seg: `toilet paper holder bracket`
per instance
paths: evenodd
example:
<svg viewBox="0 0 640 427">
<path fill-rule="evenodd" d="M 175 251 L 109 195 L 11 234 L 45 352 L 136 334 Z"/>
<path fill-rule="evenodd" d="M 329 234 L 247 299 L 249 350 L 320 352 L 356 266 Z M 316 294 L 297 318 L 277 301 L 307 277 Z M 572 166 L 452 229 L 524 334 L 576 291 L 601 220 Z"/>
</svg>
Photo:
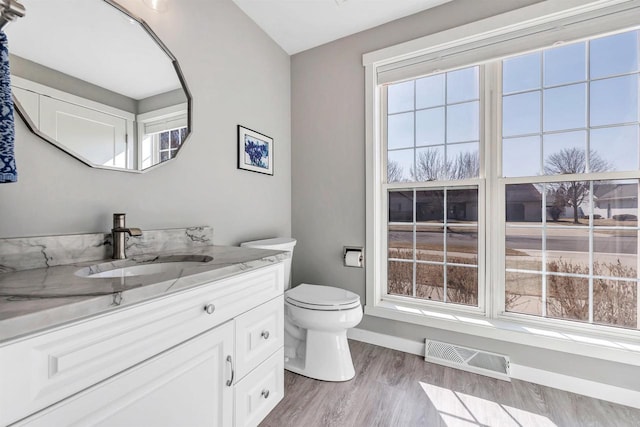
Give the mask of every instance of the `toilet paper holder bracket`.
<svg viewBox="0 0 640 427">
<path fill-rule="evenodd" d="M 357 246 L 343 246 L 343 262 L 345 267 L 350 267 L 363 268 L 364 264 L 364 248 Z M 353 254 L 358 254 L 357 259 L 355 265 L 352 261 L 354 259 Z M 347 261 L 348 257 L 351 261 L 352 262 Z"/>
</svg>

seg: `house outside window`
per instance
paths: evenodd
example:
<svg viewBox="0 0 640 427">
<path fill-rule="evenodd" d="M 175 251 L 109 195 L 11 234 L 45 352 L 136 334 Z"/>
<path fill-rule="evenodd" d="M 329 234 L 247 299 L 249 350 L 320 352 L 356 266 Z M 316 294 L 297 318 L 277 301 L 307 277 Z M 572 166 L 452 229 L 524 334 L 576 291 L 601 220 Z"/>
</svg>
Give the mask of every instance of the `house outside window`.
<svg viewBox="0 0 640 427">
<path fill-rule="evenodd" d="M 487 36 L 490 41 L 473 38 L 413 55 L 398 55 L 397 61 L 377 61 L 373 52 L 367 76 L 371 88 L 369 118 L 370 162 L 368 191 L 368 231 L 375 262 L 368 272 L 367 314 L 427 324 L 417 318 L 423 316 L 454 321 L 464 314 L 490 319 L 560 328 L 576 328 L 593 333 L 607 333 L 624 328 L 635 334 L 639 327 L 638 191 L 640 174 L 638 83 L 640 76 L 640 35 L 628 10 L 620 9 L 580 12 L 552 19 L 568 20 L 562 36 L 532 24 L 505 34 Z"/>
</svg>

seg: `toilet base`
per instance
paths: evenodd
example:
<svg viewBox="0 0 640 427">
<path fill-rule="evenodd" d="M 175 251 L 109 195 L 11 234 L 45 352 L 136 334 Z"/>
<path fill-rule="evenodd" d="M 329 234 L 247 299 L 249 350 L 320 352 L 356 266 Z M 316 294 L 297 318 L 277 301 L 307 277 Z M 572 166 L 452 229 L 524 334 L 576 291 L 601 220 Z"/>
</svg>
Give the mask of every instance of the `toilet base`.
<svg viewBox="0 0 640 427">
<path fill-rule="evenodd" d="M 334 331 L 330 332 L 307 330 L 305 354 L 295 358 L 285 358 L 285 369 L 298 374 L 311 378 L 326 381 L 338 382 L 351 380 L 355 376 L 355 372 L 345 330 L 337 332 Z"/>
</svg>

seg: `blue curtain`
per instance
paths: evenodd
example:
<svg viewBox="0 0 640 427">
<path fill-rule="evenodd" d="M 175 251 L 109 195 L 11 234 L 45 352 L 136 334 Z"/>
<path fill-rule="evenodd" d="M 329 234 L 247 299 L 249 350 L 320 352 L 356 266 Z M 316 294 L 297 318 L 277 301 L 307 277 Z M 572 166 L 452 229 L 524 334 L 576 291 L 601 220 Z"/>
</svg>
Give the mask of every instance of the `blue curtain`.
<svg viewBox="0 0 640 427">
<path fill-rule="evenodd" d="M 10 80 L 9 54 L 6 34 L 0 30 L 0 183 L 17 182 L 17 172 L 15 163 L 14 150 L 15 131 L 14 126 L 14 110 Z"/>
</svg>

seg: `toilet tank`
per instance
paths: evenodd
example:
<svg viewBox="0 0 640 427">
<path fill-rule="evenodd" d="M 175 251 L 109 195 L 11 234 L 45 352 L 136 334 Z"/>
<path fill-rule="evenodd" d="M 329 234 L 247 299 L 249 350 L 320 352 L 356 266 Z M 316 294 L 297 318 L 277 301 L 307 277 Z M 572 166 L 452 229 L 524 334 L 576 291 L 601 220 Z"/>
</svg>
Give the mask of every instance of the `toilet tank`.
<svg viewBox="0 0 640 427">
<path fill-rule="evenodd" d="M 241 243 L 240 247 L 245 247 L 261 249 L 277 250 L 291 252 L 291 257 L 284 261 L 285 273 L 284 281 L 285 283 L 285 289 L 289 289 L 291 285 L 291 275 L 292 253 L 297 242 L 295 238 L 272 238 L 260 240 L 252 241 Z"/>
</svg>

